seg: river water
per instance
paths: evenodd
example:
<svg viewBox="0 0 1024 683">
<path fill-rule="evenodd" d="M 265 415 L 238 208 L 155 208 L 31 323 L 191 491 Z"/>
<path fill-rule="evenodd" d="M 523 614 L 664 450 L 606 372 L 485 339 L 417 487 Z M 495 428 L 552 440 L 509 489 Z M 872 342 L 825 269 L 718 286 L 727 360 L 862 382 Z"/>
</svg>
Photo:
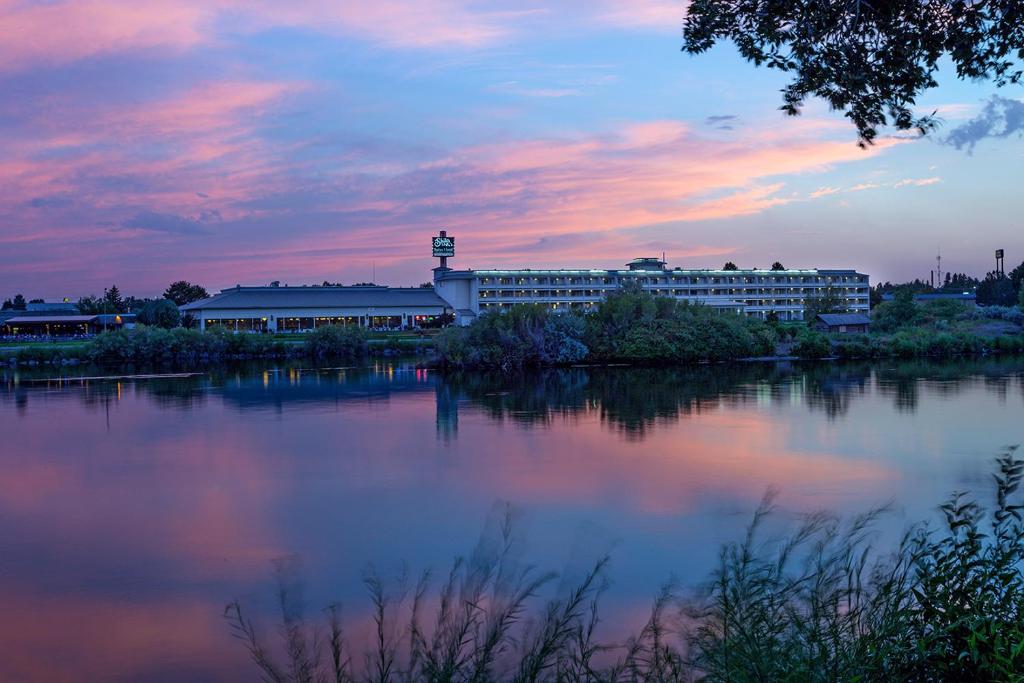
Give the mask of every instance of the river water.
<svg viewBox="0 0 1024 683">
<path fill-rule="evenodd" d="M 881 544 L 933 510 L 955 488 L 989 495 L 991 461 L 1005 446 L 1024 442 L 1024 360 L 951 363 L 709 365 L 682 370 L 572 369 L 515 377 L 476 375 L 445 377 L 398 361 L 361 368 L 244 367 L 186 376 L 58 379 L 30 372 L 0 372 L 0 681 L 253 680 L 257 677 L 222 616 L 226 602 L 238 599 L 265 633 L 274 634 L 274 561 L 288 557 L 293 579 L 303 586 L 310 614 L 338 600 L 358 633 L 368 607 L 361 579 L 371 565 L 385 578 L 432 567 L 443 575 L 455 556 L 469 554 L 487 521 L 509 509 L 529 562 L 573 577 L 606 553 L 612 557 L 603 611 L 609 630 L 638 628 L 658 588 L 673 576 L 683 585 L 697 585 L 712 567 L 721 544 L 738 538 L 767 487 L 778 488 L 781 520 L 823 508 L 847 515 L 892 502 L 879 534 Z"/>
</svg>

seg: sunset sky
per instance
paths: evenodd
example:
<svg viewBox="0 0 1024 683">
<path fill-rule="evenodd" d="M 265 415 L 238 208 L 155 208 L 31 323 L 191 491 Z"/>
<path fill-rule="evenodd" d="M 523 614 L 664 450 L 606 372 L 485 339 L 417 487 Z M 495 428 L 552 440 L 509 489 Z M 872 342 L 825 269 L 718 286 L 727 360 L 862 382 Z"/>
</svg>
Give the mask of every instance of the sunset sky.
<svg viewBox="0 0 1024 683">
<path fill-rule="evenodd" d="M 777 259 L 792 267 L 854 267 L 878 280 L 926 277 L 941 246 L 944 269 L 984 274 L 997 247 L 1006 248 L 1008 268 L 1024 259 L 1020 171 L 1024 146 L 1024 89 L 959 82 L 949 68 L 919 105 L 922 113 L 937 109 L 945 124 L 931 140 L 886 136 L 867 152 L 857 147 L 854 127 L 815 101 L 795 120 L 778 112 L 785 76 L 744 63 L 728 44 L 696 58 L 680 53 L 683 4 L 658 1 L 569 0 L 545 3 L 444 0 L 178 0 L 0 1 L 0 296 L 77 297 L 116 283 L 125 293 L 152 297 L 177 278 L 215 288 L 244 284 L 366 281 L 412 286 L 430 278 L 429 236 L 444 227 L 458 239 L 454 267 L 617 267 L 633 257 L 666 253 L 671 266 L 767 266 Z"/>
</svg>

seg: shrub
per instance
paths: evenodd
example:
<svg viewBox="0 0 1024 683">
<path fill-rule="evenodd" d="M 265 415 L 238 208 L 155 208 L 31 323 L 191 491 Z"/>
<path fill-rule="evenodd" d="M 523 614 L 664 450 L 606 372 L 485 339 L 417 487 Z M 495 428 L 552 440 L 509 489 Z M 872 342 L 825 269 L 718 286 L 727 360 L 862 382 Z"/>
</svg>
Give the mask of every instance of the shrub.
<svg viewBox="0 0 1024 683">
<path fill-rule="evenodd" d="M 181 323 L 181 316 L 178 308 L 173 302 L 168 299 L 160 299 L 156 300 L 148 301 L 137 315 L 137 321 L 142 324 L 168 329 L 178 327 Z"/>
<path fill-rule="evenodd" d="M 819 332 L 807 329 L 799 335 L 793 347 L 793 354 L 802 358 L 813 359 L 817 359 L 829 357 L 832 352 L 830 341 L 827 336 Z"/>
<path fill-rule="evenodd" d="M 367 351 L 367 337 L 363 329 L 354 325 L 342 326 L 336 325 L 319 327 L 307 336 L 305 344 L 305 349 L 308 356 L 315 358 L 334 358 L 339 357 L 350 358 L 363 357 Z"/>
</svg>

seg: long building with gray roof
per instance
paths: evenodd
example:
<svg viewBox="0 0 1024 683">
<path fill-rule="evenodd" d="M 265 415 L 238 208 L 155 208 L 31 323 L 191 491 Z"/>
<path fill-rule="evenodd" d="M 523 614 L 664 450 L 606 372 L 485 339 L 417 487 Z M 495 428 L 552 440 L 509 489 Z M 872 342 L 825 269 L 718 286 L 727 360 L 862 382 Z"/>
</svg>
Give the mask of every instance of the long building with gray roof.
<svg viewBox="0 0 1024 683">
<path fill-rule="evenodd" d="M 437 321 L 450 312 L 450 306 L 430 288 L 396 288 L 377 286 L 283 286 L 249 287 L 238 286 L 223 290 L 214 296 L 182 306 L 181 311 L 194 317 L 202 330 L 217 324 L 236 331 L 267 332 L 301 332 L 328 325 L 358 325 L 362 327 L 396 329 L 420 327 Z"/>
</svg>

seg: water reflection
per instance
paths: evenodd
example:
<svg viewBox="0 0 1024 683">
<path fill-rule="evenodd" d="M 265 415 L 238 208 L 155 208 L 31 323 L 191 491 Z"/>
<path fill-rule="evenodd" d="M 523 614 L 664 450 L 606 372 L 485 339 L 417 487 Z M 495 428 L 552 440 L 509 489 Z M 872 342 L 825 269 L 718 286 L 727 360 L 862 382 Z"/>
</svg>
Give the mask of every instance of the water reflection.
<svg viewBox="0 0 1024 683">
<path fill-rule="evenodd" d="M 0 680 L 247 680 L 250 670 L 242 652 L 230 642 L 220 615 L 227 599 L 267 596 L 270 559 L 293 554 L 303 556 L 312 606 L 338 599 L 362 607 L 361 571 L 367 562 L 441 568 L 471 543 L 496 500 L 510 501 L 523 511 L 532 560 L 550 569 L 565 565 L 567 549 L 599 537 L 613 547 L 609 618 L 642 620 L 654 590 L 673 573 L 685 581 L 703 576 L 722 540 L 735 537 L 767 485 L 778 485 L 789 510 L 826 507 L 853 512 L 893 499 L 915 520 L 953 489 L 986 485 L 990 458 L 1005 444 L 1024 441 L 1024 361 L 986 360 L 954 364 L 749 364 L 657 370 L 580 368 L 513 377 L 470 375 L 443 377 L 401 362 L 350 368 L 240 366 L 194 376 L 96 379 L 97 369 L 78 369 L 79 378 L 56 381 L 38 372 L 0 371 L 0 619 Z"/>
<path fill-rule="evenodd" d="M 922 392 L 952 400 L 964 390 L 979 385 L 1002 401 L 1008 400 L 1015 389 L 1024 396 L 1024 361 L 1006 358 L 946 363 L 915 361 L 885 364 L 855 363 L 761 363 L 706 365 L 684 368 L 571 368 L 516 375 L 473 373 L 443 375 L 411 364 L 383 363 L 366 367 L 319 368 L 282 366 L 242 365 L 227 370 L 166 377 L 103 379 L 92 374 L 88 379 L 40 377 L 5 369 L 0 377 L 0 405 L 13 401 L 20 414 L 27 407 L 30 396 L 40 400 L 75 398 L 94 411 L 107 409 L 110 402 L 120 400 L 127 385 L 167 409 L 196 410 L 213 397 L 240 410 L 268 410 L 280 413 L 286 406 L 337 407 L 346 402 L 386 401 L 403 393 L 433 392 L 435 400 L 437 436 L 446 440 L 457 436 L 459 404 L 479 409 L 496 422 L 509 422 L 521 427 L 547 427 L 557 420 L 568 421 L 592 414 L 627 438 L 642 439 L 652 428 L 711 411 L 746 406 L 801 406 L 834 419 L 847 415 L 852 404 L 872 391 L 890 399 L 897 412 L 914 413 Z"/>
</svg>

